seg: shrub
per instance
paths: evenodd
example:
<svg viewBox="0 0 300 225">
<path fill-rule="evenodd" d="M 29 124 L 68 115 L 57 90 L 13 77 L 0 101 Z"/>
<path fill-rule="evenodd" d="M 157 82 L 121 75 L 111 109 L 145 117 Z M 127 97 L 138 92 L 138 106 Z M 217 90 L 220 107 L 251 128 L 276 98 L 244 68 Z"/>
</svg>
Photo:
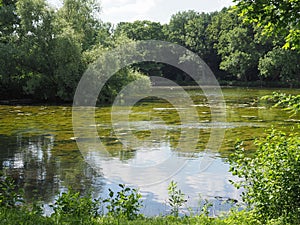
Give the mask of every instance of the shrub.
<svg viewBox="0 0 300 225">
<path fill-rule="evenodd" d="M 49 217 L 45 217 L 41 215 L 32 214 L 32 213 L 22 208 L 18 209 L 14 208 L 7 208 L 1 207 L 0 210 L 0 224 L 7 225 L 20 225 L 18 224 L 27 225 L 33 224 L 36 225 L 41 225 L 39 224 L 45 225 L 49 225 L 56 224 Z"/>
<path fill-rule="evenodd" d="M 300 140 L 298 134 L 292 134 L 288 135 L 282 132 L 272 129 L 266 137 L 256 141 L 257 149 L 252 159 L 245 156 L 245 151 L 240 141 L 236 146 L 236 151 L 229 159 L 231 166 L 229 170 L 243 180 L 235 183 L 235 186 L 244 188 L 243 199 L 250 207 L 252 207 L 262 221 L 274 219 L 276 220 L 280 218 L 285 223 L 300 224 L 300 190 L 299 186 L 300 182 Z"/>
<path fill-rule="evenodd" d="M 178 190 L 177 183 L 173 181 L 171 181 L 168 187 L 168 193 L 169 197 L 168 202 L 171 207 L 171 214 L 172 214 L 177 217 L 179 212 L 179 208 L 186 202 L 185 195 L 179 188 Z"/>
<path fill-rule="evenodd" d="M 119 184 L 119 187 L 122 189 L 115 194 L 110 188 L 109 190 L 109 198 L 106 199 L 102 202 L 107 203 L 108 214 L 114 216 L 121 217 L 119 216 L 124 216 L 128 219 L 134 219 L 138 217 L 138 213 L 142 205 L 140 201 L 141 196 L 142 197 L 140 193 L 138 193 L 137 189 L 134 189 L 127 187 L 123 184 Z"/>
<path fill-rule="evenodd" d="M 18 189 L 17 188 L 17 187 L 14 180 L 10 177 L 4 175 L 0 177 L 0 205 L 1 207 L 5 207 L 14 208 L 18 206 L 18 204 L 23 202 L 23 197 L 22 199 L 23 191 Z"/>
<path fill-rule="evenodd" d="M 300 110 L 300 95 L 288 95 L 284 93 L 279 93 L 275 92 L 271 95 L 264 96 L 260 99 L 271 101 L 275 103 L 274 107 L 283 107 L 284 109 L 294 114 L 291 115 L 296 115 Z"/>
<path fill-rule="evenodd" d="M 62 193 L 58 198 L 55 203 L 51 206 L 54 210 L 54 212 L 53 216 L 72 216 L 78 218 L 95 217 L 98 215 L 98 211 L 100 203 L 100 201 L 96 199 L 92 199 L 91 195 L 88 195 L 81 197 L 79 192 L 75 192 L 69 189 L 67 193 Z"/>
</svg>

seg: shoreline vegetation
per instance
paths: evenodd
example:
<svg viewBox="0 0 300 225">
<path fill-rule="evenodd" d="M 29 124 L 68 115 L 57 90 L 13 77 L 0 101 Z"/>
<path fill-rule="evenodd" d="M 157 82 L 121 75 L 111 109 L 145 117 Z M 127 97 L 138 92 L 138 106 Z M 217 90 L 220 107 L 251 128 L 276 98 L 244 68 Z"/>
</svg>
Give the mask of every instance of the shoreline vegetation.
<svg viewBox="0 0 300 225">
<path fill-rule="evenodd" d="M 255 88 L 253 89 L 268 88 L 273 89 L 277 92 L 281 90 L 282 89 L 286 90 L 287 89 L 293 90 L 294 89 L 298 89 L 300 88 L 300 84 L 296 86 L 293 88 L 289 87 L 287 84 L 277 83 L 269 83 L 266 85 L 261 85 L 262 83 L 261 82 L 253 83 L 233 81 L 219 81 L 221 89 L 224 88 L 250 88 L 248 89 Z M 23 106 L 40 105 L 67 105 L 72 106 L 72 101 L 66 101 L 58 100 L 54 101 L 42 100 L 31 98 L 0 98 L 0 105 L 19 105 Z M 201 87 L 200 87 L 194 83 L 182 83 L 180 87 L 186 90 L 201 89 Z M 172 86 L 164 86 L 163 84 L 159 86 L 154 86 L 154 88 L 169 88 Z M 112 104 L 110 103 L 103 103 L 99 105 L 102 106 L 106 106 Z"/>
<path fill-rule="evenodd" d="M 150 218 L 141 216 L 134 220 L 130 220 L 126 218 L 122 217 L 104 216 L 95 218 L 77 217 L 72 216 L 68 215 L 63 215 L 56 217 L 46 217 L 18 210 L 12 209 L 0 209 L 0 224 L 4 224 L 8 225 L 15 224 L 50 224 L 48 225 L 57 224 L 71 224 L 94 225 L 98 225 L 103 224 L 107 225 L 111 224 L 130 225 L 138 225 L 142 224 L 157 225 L 177 225 L 186 224 L 221 225 L 228 225 L 241 224 L 256 225 L 263 224 L 258 221 L 251 213 L 244 211 L 236 212 L 232 212 L 229 216 L 225 216 L 218 218 L 212 218 L 204 215 L 179 217 L 169 216 L 164 217 L 160 216 Z M 268 223 L 269 225 L 281 223 L 273 223 Z"/>
</svg>

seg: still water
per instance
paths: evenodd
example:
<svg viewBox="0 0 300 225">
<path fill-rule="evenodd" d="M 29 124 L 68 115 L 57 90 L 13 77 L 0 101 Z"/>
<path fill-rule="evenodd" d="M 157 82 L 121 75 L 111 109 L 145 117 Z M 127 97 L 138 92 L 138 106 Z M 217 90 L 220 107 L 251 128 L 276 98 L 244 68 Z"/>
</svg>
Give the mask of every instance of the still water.
<svg viewBox="0 0 300 225">
<path fill-rule="evenodd" d="M 236 179 L 228 172 L 229 166 L 227 161 L 237 139 L 243 140 L 246 147 L 250 153 L 255 149 L 254 140 L 265 135 L 265 131 L 272 127 L 291 132 L 291 127 L 299 131 L 300 120 L 279 109 L 271 108 L 265 103 L 260 101 L 259 97 L 278 91 L 294 94 L 299 94 L 299 90 L 254 89 L 238 88 L 224 88 L 223 93 L 226 103 L 226 122 L 216 124 L 211 122 L 211 115 L 209 106 L 206 99 L 201 90 L 192 90 L 188 91 L 194 102 L 192 106 L 197 110 L 199 121 L 184 128 L 179 114 L 169 103 L 161 99 L 146 99 L 135 105 L 130 114 L 130 129 L 114 130 L 111 119 L 111 107 L 96 107 L 96 125 L 98 134 L 110 157 L 99 159 L 99 163 L 97 168 L 87 163 L 86 154 L 82 154 L 77 146 L 76 139 L 89 144 L 89 138 L 79 140 L 74 136 L 72 124 L 72 106 L 0 106 L 0 169 L 11 175 L 25 191 L 26 200 L 39 199 L 45 203 L 46 213 L 51 211 L 47 205 L 55 199 L 58 194 L 70 187 L 83 193 L 92 192 L 95 197 L 107 197 L 109 187 L 117 191 L 117 183 L 122 182 L 134 185 L 138 182 L 140 191 L 143 195 L 143 207 L 142 212 L 148 215 L 168 214 L 169 208 L 167 202 L 167 187 L 171 180 L 177 181 L 179 187 L 186 195 L 187 202 L 185 208 L 192 208 L 197 212 L 202 199 L 207 199 L 214 203 L 212 214 L 228 209 L 231 204 L 225 204 L 227 200 L 240 200 L 240 192 L 233 187 L 228 180 Z M 206 149 L 206 144 L 210 136 L 211 129 L 217 128 L 226 132 L 221 147 L 217 152 Z M 142 144 L 133 148 L 124 147 L 123 141 L 129 133 L 139 140 Z M 189 144 L 197 140 L 196 146 L 192 151 Z M 92 157 L 95 149 L 91 149 L 88 155 Z M 186 135 L 183 144 L 179 137 Z M 182 134 L 185 129 L 192 131 Z M 170 89 L 170 93 L 177 90 Z M 171 159 L 171 163 L 164 163 Z"/>
</svg>

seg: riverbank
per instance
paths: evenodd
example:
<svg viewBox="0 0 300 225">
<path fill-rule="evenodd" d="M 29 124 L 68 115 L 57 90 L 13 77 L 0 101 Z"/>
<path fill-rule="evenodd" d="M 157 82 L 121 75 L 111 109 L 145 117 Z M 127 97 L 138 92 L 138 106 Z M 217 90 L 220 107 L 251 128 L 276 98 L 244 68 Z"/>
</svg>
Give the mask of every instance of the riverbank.
<svg viewBox="0 0 300 225">
<path fill-rule="evenodd" d="M 287 90 L 300 89 L 300 83 L 293 83 L 293 84 L 278 82 L 265 82 L 261 81 L 253 82 L 229 81 L 218 81 L 222 89 L 234 88 L 235 89 L 244 88 L 259 89 L 276 89 L 276 91 L 280 91 L 281 88 L 285 93 Z M 70 106 L 74 103 L 72 101 L 52 100 L 43 100 L 36 98 L 32 96 L 20 96 L 18 97 L 13 97 L 11 98 L 7 97 L 0 100 L 0 105 L 20 105 L 24 106 L 45 105 L 53 105 L 53 106 L 57 105 L 61 106 L 62 105 Z M 173 87 L 169 86 L 164 86 L 168 84 L 161 83 L 160 85 L 155 85 L 154 88 L 164 88 L 166 89 L 171 88 L 171 90 L 178 88 L 182 88 L 186 90 L 201 89 L 201 88 L 197 83 L 193 82 L 182 82 L 177 85 Z M 101 104 L 104 106 L 111 105 L 109 104 Z"/>
<path fill-rule="evenodd" d="M 300 88 L 300 83 L 294 82 L 289 82 L 269 81 L 263 81 L 259 80 L 255 81 L 245 81 L 231 80 L 233 81 L 227 80 L 219 80 L 219 85 L 223 88 L 227 87 L 238 88 Z M 198 85 L 194 82 L 180 82 L 179 85 L 185 86 L 189 86 Z"/>
<path fill-rule="evenodd" d="M 72 215 L 66 215 L 47 217 L 13 209 L 5 209 L 1 208 L 0 211 L 0 224 L 10 225 L 21 224 L 32 225 L 41 224 L 45 225 L 64 224 L 97 225 L 111 225 L 115 224 L 122 225 L 138 225 L 142 224 L 153 225 L 179 225 L 183 224 L 198 225 L 262 225 L 262 223 L 256 219 L 257 216 L 251 211 L 244 211 L 236 212 L 238 211 L 233 211 L 228 214 L 221 217 L 215 218 L 209 217 L 205 215 L 186 216 L 182 217 L 166 216 L 164 217 L 160 216 L 148 218 L 142 216 L 138 219 L 130 220 L 123 217 L 102 216 L 94 218 L 80 217 L 75 217 Z M 278 225 L 282 224 L 289 225 L 284 223 L 280 219 L 268 221 L 268 222 L 264 224 L 270 225 Z"/>
</svg>

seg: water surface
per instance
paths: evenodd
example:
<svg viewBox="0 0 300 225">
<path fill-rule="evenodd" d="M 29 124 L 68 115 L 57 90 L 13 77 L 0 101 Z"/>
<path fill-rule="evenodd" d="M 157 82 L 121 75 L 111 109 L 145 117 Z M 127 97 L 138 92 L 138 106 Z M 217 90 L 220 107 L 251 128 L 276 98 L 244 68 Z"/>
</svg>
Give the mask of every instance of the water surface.
<svg viewBox="0 0 300 225">
<path fill-rule="evenodd" d="M 262 96 L 279 90 L 267 89 L 225 88 L 223 92 L 226 103 L 226 111 L 227 121 L 222 123 L 212 123 L 209 106 L 205 97 L 200 90 L 188 90 L 195 103 L 190 107 L 195 107 L 198 113 L 199 122 L 189 124 L 182 124 L 179 114 L 172 106 L 165 101 L 160 99 L 145 100 L 138 103 L 131 111 L 129 125 L 130 129 L 119 124 L 118 129 L 113 129 L 111 119 L 111 107 L 96 107 L 96 124 L 99 136 L 109 153 L 109 157 L 100 159 L 100 170 L 92 167 L 85 161 L 84 157 L 78 149 L 72 127 L 72 106 L 0 106 L 0 168 L 15 178 L 24 189 L 27 201 L 39 198 L 45 203 L 51 203 L 57 194 L 69 187 L 84 193 L 92 191 L 95 196 L 106 196 L 108 188 L 116 189 L 118 181 L 124 181 L 133 184 L 138 180 L 146 185 L 139 188 L 143 194 L 144 204 L 143 212 L 148 215 L 165 214 L 169 209 L 167 205 L 167 186 L 171 180 L 177 181 L 180 188 L 185 193 L 188 200 L 186 206 L 196 210 L 200 199 L 199 195 L 214 202 L 216 211 L 228 208 L 228 204 L 221 205 L 219 200 L 235 199 L 240 201 L 239 192 L 229 183 L 228 179 L 234 179 L 228 171 L 229 167 L 227 160 L 237 139 L 244 140 L 245 145 L 249 152 L 255 150 L 254 140 L 265 135 L 265 130 L 273 127 L 290 132 L 292 127 L 298 130 L 299 118 L 291 117 L 289 113 L 281 110 L 272 108 L 257 99 Z M 225 130 L 225 136 L 221 148 L 218 152 L 210 151 L 205 147 L 213 127 Z M 186 163 L 172 174 L 173 164 L 184 162 Z M 140 141 L 138 145 L 127 138 L 129 134 L 134 136 Z M 299 95 L 299 90 L 280 90 L 286 92 Z M 78 140 L 88 144 L 90 140 L 88 135 L 84 138 Z M 191 150 L 190 144 L 197 139 L 196 149 Z M 152 177 L 159 178 L 159 182 L 152 182 Z M 121 140 L 129 140 L 125 147 Z M 210 163 L 204 168 L 204 159 Z M 97 149 L 91 149 L 90 155 L 97 151 Z M 176 90 L 170 89 L 170 95 Z M 152 168 L 147 171 L 143 168 Z M 119 168 L 129 168 L 123 170 Z"/>
</svg>

